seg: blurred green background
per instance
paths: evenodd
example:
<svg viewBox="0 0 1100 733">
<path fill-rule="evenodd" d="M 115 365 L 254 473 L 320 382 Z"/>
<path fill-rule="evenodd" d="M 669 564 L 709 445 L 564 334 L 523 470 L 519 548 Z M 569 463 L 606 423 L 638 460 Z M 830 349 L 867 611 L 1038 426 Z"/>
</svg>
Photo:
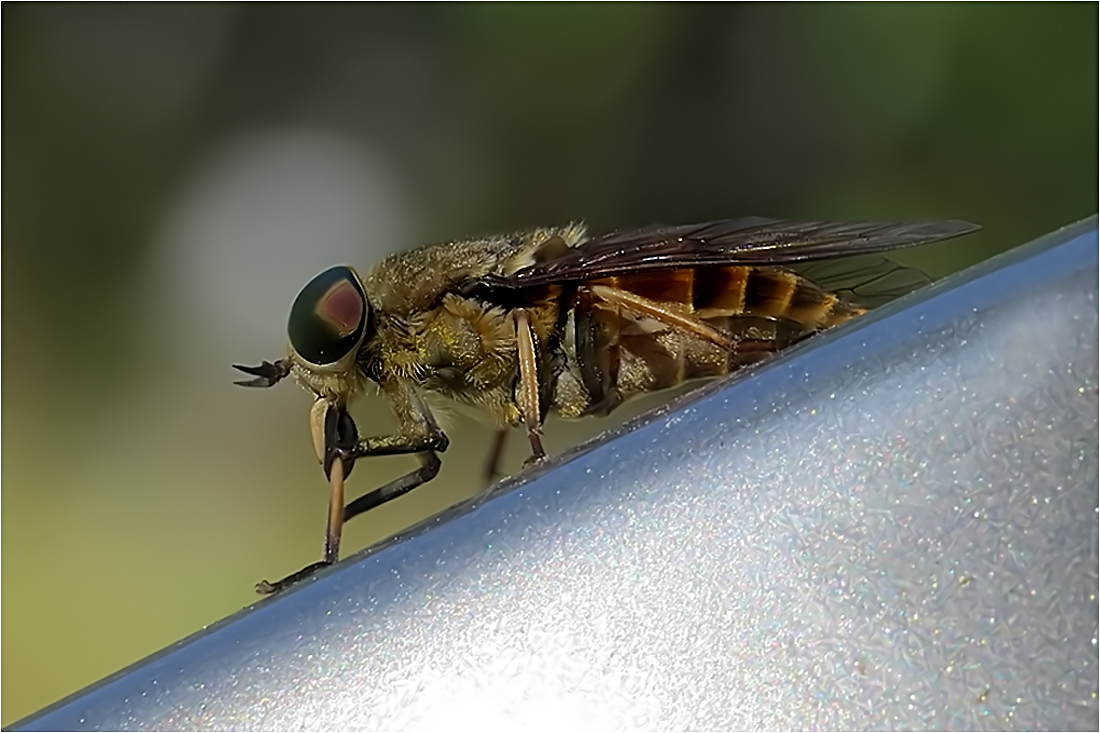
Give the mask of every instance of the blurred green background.
<svg viewBox="0 0 1100 733">
<path fill-rule="evenodd" d="M 940 276 L 1097 210 L 1097 5 L 370 5 L 43 5 L 3 4 L 3 487 L 2 491 L 3 723 L 7 724 L 252 602 L 255 581 L 281 576 L 320 556 L 327 490 L 308 443 L 306 395 L 289 385 L 268 391 L 237 389 L 230 365 L 282 356 L 286 312 L 299 287 L 336 261 L 365 267 L 385 253 L 429 241 L 583 218 L 596 230 L 747 215 L 841 219 L 967 218 L 985 225 L 982 234 L 906 256 Z M 344 550 L 352 552 L 477 491 L 490 433 L 456 414 L 443 474 L 433 484 L 350 524 Z M 412 458 L 387 458 L 361 464 L 348 488 L 361 492 L 413 466 Z M 603 423 L 550 424 L 548 444 L 555 450 L 596 433 Z M 389 423 L 380 403 L 365 399 L 355 410 L 362 432 L 384 431 Z M 516 434 L 507 468 L 518 470 L 524 443 Z"/>
</svg>

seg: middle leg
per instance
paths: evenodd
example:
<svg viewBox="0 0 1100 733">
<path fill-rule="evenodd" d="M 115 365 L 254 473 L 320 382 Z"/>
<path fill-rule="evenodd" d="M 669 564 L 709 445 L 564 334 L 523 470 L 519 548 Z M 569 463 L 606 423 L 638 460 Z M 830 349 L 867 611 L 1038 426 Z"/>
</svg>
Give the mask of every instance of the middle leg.
<svg viewBox="0 0 1100 733">
<path fill-rule="evenodd" d="M 532 455 L 528 463 L 536 462 L 545 458 L 545 451 L 541 442 L 541 419 L 537 359 L 537 355 L 528 313 L 524 308 L 517 308 L 513 313 L 516 331 L 517 353 L 520 375 L 519 401 L 532 451 Z"/>
</svg>

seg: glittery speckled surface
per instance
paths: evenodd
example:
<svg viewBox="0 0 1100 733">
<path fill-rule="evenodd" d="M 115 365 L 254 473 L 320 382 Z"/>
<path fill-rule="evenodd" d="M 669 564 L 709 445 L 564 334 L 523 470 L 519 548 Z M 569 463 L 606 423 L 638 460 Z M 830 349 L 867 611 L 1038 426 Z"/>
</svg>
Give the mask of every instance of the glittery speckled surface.
<svg viewBox="0 0 1100 733">
<path fill-rule="evenodd" d="M 51 710 L 25 727 L 125 729 L 771 729 L 1097 729 L 1098 398 L 1097 238 L 1095 218 L 1067 235 L 945 284 L 904 308 L 892 308 L 663 416 L 417 537 L 341 567 Z"/>
</svg>

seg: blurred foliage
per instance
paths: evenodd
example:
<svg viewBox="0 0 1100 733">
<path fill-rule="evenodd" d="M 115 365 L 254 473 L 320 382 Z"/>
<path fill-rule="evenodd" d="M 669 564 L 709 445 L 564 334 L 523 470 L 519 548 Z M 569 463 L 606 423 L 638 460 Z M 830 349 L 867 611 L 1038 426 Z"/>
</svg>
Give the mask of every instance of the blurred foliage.
<svg viewBox="0 0 1100 733">
<path fill-rule="evenodd" d="M 294 570 L 320 552 L 324 489 L 304 438 L 305 397 L 290 388 L 259 395 L 231 388 L 228 364 L 278 356 L 285 311 L 301 283 L 330 262 L 331 221 L 355 221 L 357 189 L 295 163 L 263 169 L 264 151 L 241 142 L 298 131 L 340 142 L 320 170 L 365 170 L 361 236 L 388 251 L 443 238 L 584 218 L 596 229 L 754 214 L 794 218 L 967 218 L 985 225 L 982 234 L 905 256 L 936 275 L 945 274 L 1094 212 L 1097 200 L 1097 4 L 619 5 L 61 5 L 3 4 L 3 379 L 3 548 L 5 725 L 251 602 L 251 583 Z M 439 481 L 350 526 L 346 549 L 362 547 L 475 491 L 488 435 L 461 424 Z M 250 159 L 257 190 L 290 185 L 237 223 L 244 235 L 213 243 L 178 223 L 251 210 L 248 184 L 226 191 L 206 182 Z M 255 242 L 298 237 L 309 262 L 288 269 Z M 559 449 L 603 425 L 551 425 L 549 443 Z M 379 461 L 378 481 L 409 468 L 403 459 Z M 365 246 L 354 264 L 366 266 L 378 255 Z M 367 403 L 361 421 L 385 428 Z"/>
</svg>

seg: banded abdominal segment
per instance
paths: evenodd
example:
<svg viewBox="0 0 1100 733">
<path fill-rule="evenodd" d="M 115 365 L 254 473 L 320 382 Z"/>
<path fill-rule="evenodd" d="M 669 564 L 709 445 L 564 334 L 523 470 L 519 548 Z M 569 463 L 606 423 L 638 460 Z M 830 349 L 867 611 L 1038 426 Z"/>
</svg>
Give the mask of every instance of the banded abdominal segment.
<svg viewBox="0 0 1100 733">
<path fill-rule="evenodd" d="M 777 267 L 712 266 L 672 271 L 623 275 L 591 281 L 578 289 L 572 300 L 563 340 L 566 363 L 556 380 L 553 409 L 565 418 L 607 413 L 629 397 L 676 386 L 687 380 L 721 376 L 781 350 L 815 332 L 847 321 L 866 311 L 793 272 Z M 599 297 L 608 288 L 642 298 L 677 316 L 699 322 L 730 339 L 726 344 L 659 321 L 622 304 Z"/>
</svg>

